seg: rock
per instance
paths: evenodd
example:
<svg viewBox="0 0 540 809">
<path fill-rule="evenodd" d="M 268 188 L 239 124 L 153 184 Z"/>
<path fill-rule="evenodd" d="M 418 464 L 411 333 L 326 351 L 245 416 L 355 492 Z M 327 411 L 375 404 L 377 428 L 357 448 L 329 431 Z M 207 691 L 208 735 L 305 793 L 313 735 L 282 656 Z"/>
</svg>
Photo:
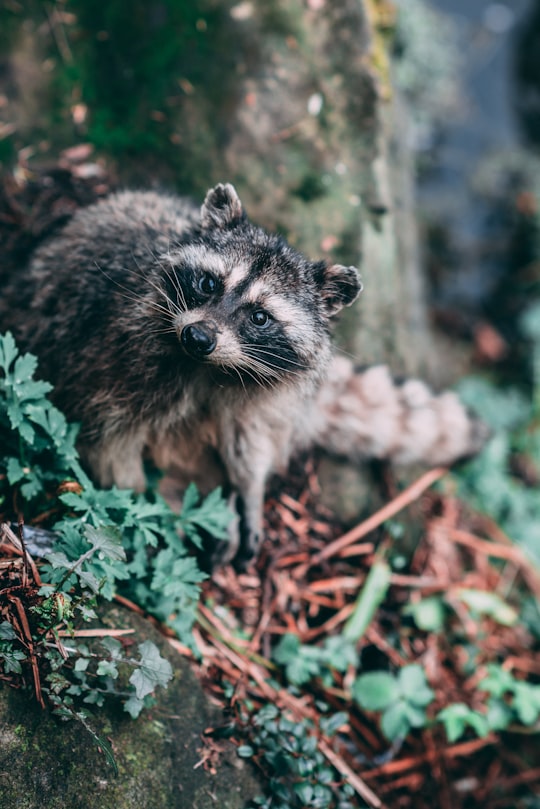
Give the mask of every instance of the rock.
<svg viewBox="0 0 540 809">
<path fill-rule="evenodd" d="M 155 706 L 142 712 L 137 720 L 133 720 L 117 704 L 98 710 L 91 725 L 111 742 L 118 768 L 117 777 L 85 730 L 75 721 L 65 722 L 40 709 L 27 692 L 15 691 L 4 684 L 0 690 L 0 806 L 21 809 L 162 809 L 241 809 L 247 801 L 262 793 L 249 764 L 238 758 L 231 743 L 225 743 L 225 753 L 215 763 L 215 774 L 208 773 L 201 764 L 203 747 L 202 734 L 209 727 L 223 724 L 222 712 L 208 701 L 188 662 L 180 656 L 150 623 L 137 615 L 109 605 L 101 613 L 100 626 L 135 629 L 138 643 L 148 639 L 155 643 L 174 668 L 174 678 L 166 690 L 159 689 Z"/>
</svg>

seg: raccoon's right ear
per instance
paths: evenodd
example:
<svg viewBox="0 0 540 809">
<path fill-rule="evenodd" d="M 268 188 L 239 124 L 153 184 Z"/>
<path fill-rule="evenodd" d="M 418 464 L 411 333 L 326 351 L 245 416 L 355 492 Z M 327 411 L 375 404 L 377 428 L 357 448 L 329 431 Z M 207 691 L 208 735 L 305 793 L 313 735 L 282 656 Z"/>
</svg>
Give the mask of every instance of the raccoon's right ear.
<svg viewBox="0 0 540 809">
<path fill-rule="evenodd" d="M 345 266 L 336 264 L 331 266 L 324 266 L 320 278 L 320 291 L 322 300 L 327 316 L 331 316 L 337 313 L 345 306 L 352 304 L 361 292 L 363 287 L 357 268 L 353 266 Z"/>
<path fill-rule="evenodd" d="M 207 192 L 206 197 L 201 209 L 201 221 L 203 228 L 226 228 L 241 221 L 246 216 L 241 202 L 233 185 L 229 183 L 225 184 L 218 184 Z"/>
</svg>

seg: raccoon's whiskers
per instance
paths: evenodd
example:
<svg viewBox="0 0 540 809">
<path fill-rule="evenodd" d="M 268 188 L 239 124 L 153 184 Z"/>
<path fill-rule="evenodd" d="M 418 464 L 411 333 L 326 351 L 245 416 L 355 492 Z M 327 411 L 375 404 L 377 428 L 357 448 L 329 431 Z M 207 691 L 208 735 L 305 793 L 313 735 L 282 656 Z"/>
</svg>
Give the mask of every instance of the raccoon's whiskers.
<svg viewBox="0 0 540 809">
<path fill-rule="evenodd" d="M 102 274 L 123 292 L 121 293 L 123 297 L 132 302 L 139 305 L 143 304 L 150 307 L 160 314 L 164 314 L 168 317 L 176 313 L 155 301 L 149 301 L 137 296 L 135 292 L 122 284 L 108 274 L 99 264 L 95 263 L 95 265 Z"/>
<path fill-rule="evenodd" d="M 175 274 L 171 265 L 163 261 L 163 255 L 158 254 L 149 247 L 148 246 L 148 251 L 153 260 L 156 261 L 160 268 L 168 278 L 177 295 L 177 299 L 179 302 L 181 307 L 181 311 L 186 311 L 188 308 L 184 293 L 176 275 Z M 169 238 L 168 248 L 168 252 L 170 252 L 170 240 Z"/>
<path fill-rule="evenodd" d="M 164 265 L 160 263 L 160 266 L 167 277 L 170 281 L 173 287 L 177 294 L 177 300 L 179 301 L 181 309 L 180 310 L 185 312 L 188 308 L 184 293 L 180 284 L 177 278 L 172 270 Z"/>
<path fill-rule="evenodd" d="M 303 371 L 301 371 L 278 364 L 270 362 L 268 358 L 258 356 L 246 350 L 246 354 L 252 362 L 256 362 L 260 369 L 264 369 L 265 373 L 276 379 L 281 379 L 285 373 L 287 375 L 301 376 Z M 277 360 L 279 360 L 279 355 L 273 354 L 270 352 L 266 352 L 272 357 Z M 284 361 L 288 364 L 292 361 L 286 360 Z"/>
<path fill-rule="evenodd" d="M 256 359 L 248 355 L 249 362 L 244 361 L 239 365 L 241 369 L 251 377 L 256 382 L 262 387 L 276 389 L 276 382 L 279 382 L 281 377 L 275 370 L 257 361 Z"/>
<path fill-rule="evenodd" d="M 300 372 L 309 368 L 306 364 L 285 357 L 281 358 L 279 354 L 267 348 L 254 344 L 243 344 L 247 354 L 251 357 L 256 357 L 261 362 L 279 370 L 286 370 L 287 373 L 300 374 Z M 281 359 L 286 363 L 287 367 L 285 368 L 281 365 L 269 362 L 266 357 L 260 355 L 265 355 L 278 361 Z M 295 365 L 300 370 L 294 370 L 288 366 Z"/>
<path fill-rule="evenodd" d="M 140 277 L 143 281 L 149 285 L 165 299 L 168 307 L 172 307 L 171 314 L 180 314 L 183 312 L 178 305 L 174 303 L 165 290 L 153 281 L 150 279 L 149 274 L 145 276 L 142 272 L 137 273 L 131 268 L 126 268 L 126 271 L 131 272 L 136 277 Z M 132 256 L 137 267 L 140 271 L 139 265 L 135 256 Z"/>
</svg>

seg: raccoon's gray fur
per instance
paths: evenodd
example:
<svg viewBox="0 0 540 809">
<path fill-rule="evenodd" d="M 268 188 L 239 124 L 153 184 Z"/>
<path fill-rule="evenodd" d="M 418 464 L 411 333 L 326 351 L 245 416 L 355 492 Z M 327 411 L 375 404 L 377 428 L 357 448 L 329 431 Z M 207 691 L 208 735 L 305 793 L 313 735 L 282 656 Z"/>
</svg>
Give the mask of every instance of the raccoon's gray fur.
<svg viewBox="0 0 540 809">
<path fill-rule="evenodd" d="M 70 419 L 81 422 L 80 447 L 82 457 L 100 484 L 144 489 L 143 457 L 147 455 L 185 481 L 194 480 L 205 491 L 222 482 L 238 497 L 242 523 L 240 548 L 232 546 L 228 557 L 248 558 L 256 552 L 260 538 L 265 485 L 271 473 L 285 470 L 293 452 L 314 443 L 356 459 L 367 456 L 447 464 L 478 449 L 478 426 L 452 394 L 435 397 L 418 381 L 395 386 L 384 367 L 356 374 L 347 359 L 332 357 L 328 319 L 356 299 L 361 287 L 356 268 L 309 261 L 283 240 L 250 223 L 231 184 L 211 188 L 200 211 L 185 199 L 149 192 L 122 192 L 78 212 L 62 231 L 36 251 L 28 267 L 9 283 L 0 300 L 0 330 L 11 327 L 24 348 L 39 355 L 41 375 L 53 382 L 55 400 Z"/>
</svg>

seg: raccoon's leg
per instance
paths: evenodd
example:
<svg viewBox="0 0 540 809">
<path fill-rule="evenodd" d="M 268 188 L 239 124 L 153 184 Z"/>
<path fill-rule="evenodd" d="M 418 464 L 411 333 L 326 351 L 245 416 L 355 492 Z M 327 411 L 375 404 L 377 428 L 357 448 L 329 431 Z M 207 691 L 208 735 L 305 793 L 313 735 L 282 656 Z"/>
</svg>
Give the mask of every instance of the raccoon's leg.
<svg viewBox="0 0 540 809">
<path fill-rule="evenodd" d="M 481 449 L 490 434 L 488 428 L 469 412 L 454 393 L 433 394 L 423 382 L 411 379 L 401 382 L 394 382 L 386 366 L 375 366 L 362 371 L 355 371 L 351 361 L 335 356 L 329 374 L 315 402 L 313 424 L 313 438 L 316 444 L 328 452 L 357 461 L 368 458 L 387 459 L 399 464 L 424 463 L 430 465 L 445 465 L 473 455 Z"/>
<path fill-rule="evenodd" d="M 90 468 L 92 475 L 99 485 L 106 488 L 115 485 L 120 488 L 133 489 L 138 492 L 143 492 L 146 487 L 146 478 L 144 473 L 142 457 L 145 440 L 142 431 L 125 433 L 105 434 L 98 444 L 80 446 L 81 456 Z"/>
<path fill-rule="evenodd" d="M 266 431 L 265 426 L 259 422 L 248 426 L 236 424 L 228 426 L 222 437 L 221 453 L 232 492 L 232 497 L 236 497 L 236 510 L 239 514 L 238 533 L 235 540 L 233 537 L 220 554 L 220 562 L 234 561 L 239 568 L 256 555 L 262 538 L 264 494 L 267 480 L 274 467 L 275 452 L 274 437 Z"/>
</svg>

